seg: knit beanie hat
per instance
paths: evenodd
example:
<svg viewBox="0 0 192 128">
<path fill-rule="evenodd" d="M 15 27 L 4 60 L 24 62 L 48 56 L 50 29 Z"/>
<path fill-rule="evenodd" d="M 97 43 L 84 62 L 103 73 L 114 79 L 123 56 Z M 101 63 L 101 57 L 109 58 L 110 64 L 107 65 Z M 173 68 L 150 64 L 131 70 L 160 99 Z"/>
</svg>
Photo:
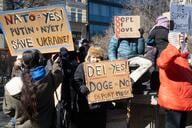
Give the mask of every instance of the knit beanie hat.
<svg viewBox="0 0 192 128">
<path fill-rule="evenodd" d="M 156 20 L 156 26 L 162 26 L 168 29 L 170 28 L 168 28 L 169 26 L 169 19 L 165 16 L 159 16 Z"/>
</svg>

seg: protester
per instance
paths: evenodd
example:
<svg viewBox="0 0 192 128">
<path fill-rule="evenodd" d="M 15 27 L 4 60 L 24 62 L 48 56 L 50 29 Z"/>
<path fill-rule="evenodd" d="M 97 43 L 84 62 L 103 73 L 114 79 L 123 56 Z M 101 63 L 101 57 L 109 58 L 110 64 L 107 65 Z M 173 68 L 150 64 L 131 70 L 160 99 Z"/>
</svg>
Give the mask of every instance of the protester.
<svg viewBox="0 0 192 128">
<path fill-rule="evenodd" d="M 168 43 L 168 36 L 170 23 L 169 19 L 165 16 L 160 16 L 156 19 L 156 23 L 152 28 L 149 33 L 149 35 L 146 41 L 147 47 L 146 45 L 145 57 L 151 60 L 152 62 L 152 67 L 150 68 L 150 72 L 151 76 L 150 81 L 151 90 L 157 91 L 159 87 L 160 83 L 159 82 L 159 75 L 158 68 L 156 66 L 156 60 L 159 55 L 163 49 L 165 49 Z"/>
<path fill-rule="evenodd" d="M 77 120 L 76 118 L 77 122 L 78 128 L 105 128 L 105 114 L 100 104 L 90 105 L 88 104 L 87 97 L 88 93 L 89 95 L 89 90 L 86 86 L 84 71 L 83 67 L 84 63 L 81 63 L 77 68 L 74 75 L 74 83 L 76 87 L 76 90 L 78 94 L 77 99 L 77 113 L 78 111 Z M 89 62 L 90 63 L 94 62 L 98 62 L 102 60 L 103 58 L 103 50 L 99 47 L 90 47 L 88 51 L 88 53 L 85 59 L 85 62 Z"/>
<path fill-rule="evenodd" d="M 89 45 L 89 41 L 86 39 L 84 39 L 81 44 L 82 45 L 79 49 L 79 59 L 80 63 L 84 62 L 86 60 L 84 60 L 87 54 L 88 50 L 90 46 Z"/>
<path fill-rule="evenodd" d="M 136 89 L 142 87 L 140 82 L 138 82 L 139 78 L 150 68 L 151 64 L 152 63 L 148 60 L 140 56 L 143 56 L 145 48 L 145 41 L 143 37 L 144 32 L 143 29 L 139 29 L 140 35 L 140 37 L 136 38 L 119 38 L 119 39 L 115 36 L 113 36 L 109 43 L 108 50 L 108 56 L 110 60 L 121 59 L 128 59 L 130 65 L 135 69 L 134 65 L 137 69 L 133 71 L 130 75 L 131 81 L 132 79 L 132 83 L 134 83 L 133 90 L 142 90 L 140 89 Z M 129 119 L 130 113 L 126 110 L 130 110 L 129 107 L 129 101 L 127 100 L 121 100 L 117 102 L 116 101 L 115 108 L 119 109 L 119 111 L 124 111 L 124 113 L 122 113 L 122 117 L 126 117 L 125 121 L 123 122 L 126 122 L 126 125 L 129 125 Z"/>
<path fill-rule="evenodd" d="M 140 66 L 138 70 L 133 72 L 131 76 L 131 77 L 134 83 L 135 82 L 147 71 L 147 69 L 151 66 L 151 62 L 143 57 L 145 49 L 145 41 L 143 37 L 144 31 L 142 28 L 140 30 L 139 28 L 140 36 L 139 38 L 119 38 L 119 39 L 115 36 L 113 36 L 109 43 L 108 50 L 108 54 L 109 60 L 122 59 L 128 59 L 130 63 L 131 66 L 136 65 L 137 67 Z M 140 73 L 137 72 L 139 71 Z"/>
<path fill-rule="evenodd" d="M 24 114 L 23 109 L 24 109 L 20 99 L 21 95 L 21 91 L 23 84 L 21 77 L 13 77 L 5 86 L 5 91 L 3 103 L 3 112 L 7 115 L 8 115 L 12 118 L 9 123 L 4 127 L 11 128 L 32 128 L 30 121 Z"/>
<path fill-rule="evenodd" d="M 143 37 L 143 33 L 145 32 L 141 29 L 139 29 L 140 33 L 140 37 L 138 38 L 119 38 L 119 39 L 114 35 L 111 39 L 109 43 L 108 50 L 108 54 L 109 60 L 120 59 L 129 59 L 129 58 L 144 54 L 145 45 L 145 41 Z"/>
<path fill-rule="evenodd" d="M 54 125 L 55 115 L 55 110 L 53 94 L 56 88 L 62 81 L 62 74 L 61 67 L 59 63 L 59 57 L 56 58 L 52 60 L 53 62 L 52 68 L 51 70 L 47 69 L 44 65 L 43 58 L 42 54 L 37 50 L 27 50 L 22 54 L 23 60 L 24 70 L 21 77 L 15 77 L 11 79 L 12 82 L 15 78 L 18 82 L 14 84 L 9 84 L 5 86 L 5 90 L 7 90 L 5 93 L 4 105 L 3 108 L 5 113 L 11 115 L 15 112 L 16 123 L 16 127 L 20 127 L 20 126 L 24 127 L 29 128 L 30 126 L 34 128 L 36 127 L 45 128 L 53 128 L 55 124 Z M 16 99 L 14 94 L 18 94 L 18 98 Z M 18 101 L 19 103 L 17 104 L 12 100 Z M 29 120 L 29 124 L 28 122 L 27 120 Z"/>
<path fill-rule="evenodd" d="M 192 111 L 192 71 L 187 61 L 188 53 L 186 49 L 187 45 L 183 43 L 184 39 L 180 39 L 185 37 L 179 32 L 170 32 L 168 36 L 169 42 L 169 43 L 165 50 L 164 49 L 157 60 L 157 65 L 159 66 L 160 78 L 160 87 L 158 95 L 158 104 L 162 107 L 166 109 L 165 128 L 185 128 L 186 122 L 186 117 L 187 111 Z"/>
<path fill-rule="evenodd" d="M 77 56 L 75 51 L 72 51 L 68 52 L 66 48 L 66 50 L 62 49 L 62 51 L 66 51 L 65 56 L 62 60 L 62 70 L 64 74 L 63 76 L 62 89 L 61 94 L 61 98 L 65 108 L 66 112 L 65 122 L 65 126 L 69 127 L 69 126 L 71 123 L 75 102 L 75 94 L 76 94 L 73 86 L 74 76 L 75 71 L 78 65 L 78 63 Z"/>
<path fill-rule="evenodd" d="M 16 77 L 21 76 L 23 68 L 22 67 L 22 56 L 20 55 L 18 55 L 15 62 L 14 63 L 12 70 L 11 77 Z M 11 119 L 5 127 L 14 128 L 16 123 L 16 119 L 14 117 L 12 118 Z M 6 92 L 7 94 L 7 91 Z"/>
</svg>

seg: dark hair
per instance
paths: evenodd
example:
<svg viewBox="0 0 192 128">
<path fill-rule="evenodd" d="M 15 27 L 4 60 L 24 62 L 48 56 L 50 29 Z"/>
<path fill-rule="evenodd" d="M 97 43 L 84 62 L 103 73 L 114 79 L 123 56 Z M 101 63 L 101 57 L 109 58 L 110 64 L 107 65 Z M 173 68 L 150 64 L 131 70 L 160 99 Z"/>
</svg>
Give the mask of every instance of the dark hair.
<svg viewBox="0 0 192 128">
<path fill-rule="evenodd" d="M 88 45 L 89 43 L 90 42 L 86 39 L 82 39 L 84 40 L 80 43 L 83 45 Z"/>
<path fill-rule="evenodd" d="M 30 69 L 41 65 L 40 63 L 41 53 L 37 50 L 28 50 L 23 53 L 24 70 L 22 74 L 23 88 L 22 86 L 21 97 L 21 101 L 23 105 L 25 110 L 25 114 L 29 117 L 30 120 L 36 121 L 38 113 L 37 110 L 37 96 L 36 91 L 37 93 L 37 89 L 36 87 L 32 81 L 32 78 L 30 74 Z"/>
</svg>

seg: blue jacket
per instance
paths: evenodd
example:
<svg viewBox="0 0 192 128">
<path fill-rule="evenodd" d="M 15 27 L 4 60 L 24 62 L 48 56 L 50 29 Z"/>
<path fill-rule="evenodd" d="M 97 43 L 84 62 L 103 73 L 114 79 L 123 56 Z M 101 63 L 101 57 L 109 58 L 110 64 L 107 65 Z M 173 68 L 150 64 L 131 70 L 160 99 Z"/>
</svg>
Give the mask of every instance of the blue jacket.
<svg viewBox="0 0 192 128">
<path fill-rule="evenodd" d="M 119 39 L 119 40 L 114 36 L 113 36 L 109 43 L 108 50 L 108 54 L 109 60 L 120 59 L 128 59 L 132 57 L 138 56 L 139 55 L 144 54 L 145 46 L 145 42 L 144 38 L 135 38 L 123 39 Z"/>
</svg>

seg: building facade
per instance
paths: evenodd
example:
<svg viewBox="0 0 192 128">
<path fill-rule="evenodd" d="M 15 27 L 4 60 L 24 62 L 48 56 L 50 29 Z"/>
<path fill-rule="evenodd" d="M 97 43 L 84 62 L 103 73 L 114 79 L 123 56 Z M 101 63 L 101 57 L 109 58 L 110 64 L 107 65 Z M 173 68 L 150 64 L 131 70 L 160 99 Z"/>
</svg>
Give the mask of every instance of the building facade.
<svg viewBox="0 0 192 128">
<path fill-rule="evenodd" d="M 122 3 L 128 0 L 88 0 L 88 19 L 89 29 L 90 37 L 96 34 L 100 33 L 100 34 L 105 32 L 105 31 L 113 22 L 113 17 L 116 15 L 124 15 L 124 10 L 125 10 Z"/>
<path fill-rule="evenodd" d="M 68 20 L 69 20 L 72 32 L 72 35 L 75 40 L 80 40 L 81 38 L 85 38 L 87 37 L 86 32 L 87 34 L 87 26 L 88 22 L 87 17 L 87 0 L 48 0 L 50 5 L 59 4 L 63 4 L 61 3 L 65 4 L 68 16 Z"/>
<path fill-rule="evenodd" d="M 73 36 L 74 39 L 79 40 L 83 38 L 87 38 L 87 27 L 88 23 L 87 14 L 87 0 L 66 0 L 66 8 L 68 13 L 68 17 L 70 22 Z"/>
</svg>

